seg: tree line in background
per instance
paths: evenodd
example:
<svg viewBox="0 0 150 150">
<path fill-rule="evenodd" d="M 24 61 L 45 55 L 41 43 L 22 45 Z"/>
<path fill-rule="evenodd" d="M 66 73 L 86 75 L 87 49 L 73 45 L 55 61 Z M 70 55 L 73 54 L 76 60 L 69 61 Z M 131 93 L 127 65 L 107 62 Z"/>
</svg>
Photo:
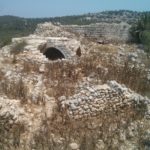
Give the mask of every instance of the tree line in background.
<svg viewBox="0 0 150 150">
<path fill-rule="evenodd" d="M 84 19 L 86 15 L 78 15 L 76 16 L 69 16 L 49 18 L 24 18 L 13 16 L 0 16 L 0 47 L 4 46 L 10 43 L 12 38 L 15 37 L 26 36 L 33 33 L 35 31 L 37 24 L 47 22 L 58 23 L 58 22 L 62 24 L 76 24 L 80 25 L 84 24 L 97 23 L 91 20 L 88 20 Z"/>
<path fill-rule="evenodd" d="M 141 43 L 144 45 L 144 48 L 147 53 L 150 54 L 150 12 L 145 12 L 140 18 L 131 28 L 131 34 L 133 38 L 134 42 Z"/>
<path fill-rule="evenodd" d="M 0 47 L 4 46 L 10 43 L 12 38 L 15 37 L 26 36 L 33 33 L 38 23 L 42 23 L 43 22 L 48 21 L 48 20 L 44 18 L 40 19 L 29 19 L 23 18 L 12 16 L 0 16 Z"/>
<path fill-rule="evenodd" d="M 135 12 L 126 10 L 119 10 L 117 11 L 106 11 L 98 13 L 90 13 L 82 15 L 65 16 L 61 17 L 47 18 L 23 18 L 12 16 L 0 16 L 0 47 L 1 47 L 10 43 L 11 42 L 11 38 L 14 37 L 25 36 L 33 33 L 35 29 L 37 24 L 40 23 L 47 22 L 52 21 L 50 22 L 56 23 L 58 22 L 64 25 L 64 24 L 68 24 L 68 25 L 72 24 L 83 25 L 100 22 L 116 22 L 115 18 L 114 20 L 114 16 L 117 18 L 123 17 L 123 21 L 126 17 L 126 20 L 129 20 L 129 22 L 134 22 L 135 18 L 140 14 L 139 12 Z"/>
<path fill-rule="evenodd" d="M 69 24 L 73 24 L 82 25 L 100 22 L 105 20 L 100 20 L 106 18 L 105 22 L 106 21 L 114 18 L 114 16 L 119 18 L 119 16 L 124 18 L 126 15 L 126 19 L 131 20 L 134 18 L 141 18 L 139 19 L 135 19 L 134 21 L 135 23 L 135 20 L 139 20 L 134 24 L 132 25 L 131 30 L 131 35 L 133 36 L 134 42 L 141 43 L 144 45 L 146 52 L 150 53 L 150 12 L 139 13 L 130 11 L 121 10 L 119 11 L 107 11 L 99 13 L 88 14 L 73 16 L 56 17 L 52 18 L 23 18 L 12 16 L 0 16 L 0 47 L 1 47 L 10 43 L 13 37 L 26 36 L 33 33 L 36 28 L 37 24 L 50 21 L 54 23 Z M 132 19 L 131 16 L 134 16 Z"/>
</svg>

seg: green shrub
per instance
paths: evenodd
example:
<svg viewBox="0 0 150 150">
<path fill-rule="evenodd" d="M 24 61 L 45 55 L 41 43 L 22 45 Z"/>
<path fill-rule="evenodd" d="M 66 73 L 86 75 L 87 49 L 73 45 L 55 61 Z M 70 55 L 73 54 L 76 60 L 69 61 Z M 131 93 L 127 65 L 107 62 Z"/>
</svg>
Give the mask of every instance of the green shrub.
<svg viewBox="0 0 150 150">
<path fill-rule="evenodd" d="M 6 37 L 1 38 L 0 41 L 0 47 L 2 47 L 11 43 L 11 38 L 6 36 Z"/>
<path fill-rule="evenodd" d="M 146 52 L 149 53 L 150 53 L 150 14 L 149 12 L 145 12 L 147 13 L 144 13 L 138 21 L 131 27 L 130 32 L 133 38 L 133 41 L 138 43 L 142 43 L 144 45 L 145 49 Z"/>
<path fill-rule="evenodd" d="M 148 53 L 150 53 L 150 30 L 146 30 L 144 31 L 143 31 L 140 38 L 141 38 L 141 42 L 143 43 L 145 47 L 145 51 Z"/>
</svg>

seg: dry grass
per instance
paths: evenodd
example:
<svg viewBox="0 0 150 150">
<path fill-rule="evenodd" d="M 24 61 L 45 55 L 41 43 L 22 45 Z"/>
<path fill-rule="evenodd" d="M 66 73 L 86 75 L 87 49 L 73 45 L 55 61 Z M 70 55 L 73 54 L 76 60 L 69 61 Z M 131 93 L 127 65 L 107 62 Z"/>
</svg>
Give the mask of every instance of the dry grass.
<svg viewBox="0 0 150 150">
<path fill-rule="evenodd" d="M 22 80 L 22 78 L 19 78 L 21 79 L 15 82 L 16 81 L 10 81 L 7 79 L 3 80 L 3 82 L 1 82 L 0 93 L 3 94 L 7 95 L 8 98 L 13 99 L 20 99 L 22 103 L 23 102 L 27 101 L 27 88 L 24 84 Z"/>
<path fill-rule="evenodd" d="M 134 121 L 142 119 L 146 110 L 146 106 L 142 104 L 138 105 L 129 107 L 129 106 L 122 108 L 116 112 L 102 112 L 97 118 L 93 118 L 88 120 L 83 119 L 83 120 L 74 121 L 69 119 L 66 115 L 61 112 L 58 103 L 58 108 L 56 112 L 55 111 L 51 120 L 44 118 L 42 127 L 38 133 L 34 137 L 34 142 L 30 144 L 31 149 L 40 150 L 58 150 L 60 149 L 65 150 L 69 150 L 69 144 L 74 140 L 78 142 L 81 150 L 94 150 L 98 139 L 104 139 L 105 144 L 107 145 L 107 149 L 113 149 L 112 145 L 112 139 L 117 137 L 119 140 L 119 129 L 126 130 L 130 123 Z M 97 81 L 101 79 L 104 84 L 108 80 L 115 80 L 119 82 L 124 84 L 134 90 L 142 93 L 146 90 L 150 88 L 147 84 L 146 75 L 145 71 L 135 67 L 131 68 L 130 64 L 127 60 L 121 65 L 116 65 L 113 61 L 112 55 L 109 60 L 103 59 L 103 55 L 98 54 L 90 54 L 80 58 L 76 63 L 72 62 L 65 61 L 51 62 L 46 65 L 46 70 L 43 74 L 43 79 L 46 79 L 45 85 L 47 89 L 51 89 L 48 94 L 50 96 L 54 96 L 56 99 L 62 95 L 69 96 L 74 94 L 74 91 L 77 84 L 83 77 L 87 77 L 94 73 L 94 77 Z M 27 90 L 21 78 L 17 83 L 11 82 L 6 79 L 1 85 L 1 92 L 6 94 L 10 98 L 20 99 L 24 102 L 26 102 L 27 96 Z M 20 143 L 20 135 L 23 131 L 22 125 L 21 127 L 16 126 L 13 131 L 15 135 L 12 137 L 13 141 L 12 147 L 16 147 L 16 150 Z M 30 73 L 34 73 L 39 74 L 39 64 L 34 64 L 25 62 L 23 72 Z M 104 72 L 104 68 L 108 68 L 108 72 Z M 2 146 L 5 146 L 5 141 L 2 141 Z M 116 130 L 112 130 L 114 126 L 116 126 Z M 42 96 L 38 98 L 42 101 Z M 62 138 L 62 141 L 59 142 L 57 141 Z M 2 132 L 6 130 L 2 128 Z M 104 67 L 98 67 L 99 65 Z M 0 76 L 3 78 L 3 75 Z M 3 147 L 0 149 L 4 149 Z M 0 134 L 3 135 L 4 133 Z"/>
<path fill-rule="evenodd" d="M 115 80 L 120 83 L 123 84 L 124 84 L 129 88 L 137 92 L 142 94 L 149 89 L 150 89 L 150 85 L 148 84 L 147 77 L 147 72 L 144 70 L 137 67 L 135 67 L 131 68 L 129 62 L 127 61 L 126 63 L 125 61 L 123 67 L 119 66 L 114 66 L 111 64 L 107 64 L 107 66 L 105 67 L 109 68 L 109 69 L 108 73 L 109 72 L 106 77 L 107 80 Z"/>
<path fill-rule="evenodd" d="M 55 112 L 52 119 L 50 120 L 49 120 L 45 118 L 43 121 L 43 125 L 40 131 L 36 134 L 34 138 L 35 142 L 31 147 L 37 150 L 48 150 L 46 149 L 55 150 L 61 149 L 64 150 L 69 150 L 69 144 L 74 141 L 75 141 L 80 145 L 80 149 L 83 150 L 94 150 L 96 147 L 97 141 L 102 138 L 107 146 L 106 149 L 113 149 L 113 146 L 112 139 L 117 137 L 118 140 L 119 138 L 119 130 L 121 129 L 126 130 L 131 122 L 141 119 L 144 116 L 142 115 L 137 114 L 140 112 L 133 106 L 129 107 L 126 107 L 122 109 L 118 110 L 118 112 L 107 112 L 109 113 L 102 112 L 99 116 L 99 117 L 86 120 L 85 119 L 76 121 L 66 119 L 65 122 L 61 112 Z"/>
<path fill-rule="evenodd" d="M 112 53 L 112 54 L 117 52 L 117 46 L 111 45 L 98 45 L 98 44 L 94 46 L 95 51 L 97 51 L 101 53 L 103 52 L 106 53 Z"/>
<path fill-rule="evenodd" d="M 13 45 L 11 49 L 11 54 L 17 55 L 18 54 L 23 51 L 25 46 L 27 45 L 26 41 L 22 40 L 24 41 L 21 41 Z"/>
<path fill-rule="evenodd" d="M 46 116 L 43 119 L 43 123 L 40 130 L 34 135 L 33 140 L 29 145 L 25 145 L 26 141 L 22 146 L 21 139 L 21 134 L 24 133 L 24 126 L 21 124 L 11 124 L 7 123 L 12 119 L 10 115 L 8 118 L 0 118 L 0 134 L 4 136 L 0 136 L 0 148 L 3 150 L 9 149 L 10 150 L 17 150 L 15 149 L 22 150 L 30 149 L 41 150 L 58 150 L 60 149 L 65 150 L 69 150 L 69 144 L 74 141 L 78 143 L 81 150 L 95 150 L 98 139 L 103 139 L 103 140 L 107 146 L 106 149 L 113 149 L 113 145 L 112 140 L 115 138 L 120 139 L 120 130 L 127 130 L 129 125 L 134 121 L 143 119 L 144 111 L 146 110 L 144 104 L 141 105 L 128 107 L 128 106 L 119 109 L 115 112 L 113 111 L 101 112 L 96 118 L 76 120 L 71 120 L 66 116 L 57 108 L 53 113 L 53 117 L 49 120 Z M 141 137 L 140 135 L 138 139 L 142 141 L 140 142 L 145 142 Z M 141 130 L 140 133 L 142 136 L 144 131 Z M 121 143 L 123 141 L 118 141 Z"/>
<path fill-rule="evenodd" d="M 9 115 L 10 116 L 6 115 L 8 116 L 0 116 L 0 136 L 1 134 L 0 139 L 0 149 L 3 150 L 14 150 L 18 149 L 18 148 L 20 145 L 21 135 L 24 131 L 24 125 L 19 123 L 18 124 L 14 123 L 10 123 L 10 121 L 14 122 L 13 116 Z"/>
<path fill-rule="evenodd" d="M 68 62 L 63 62 L 64 61 L 60 62 L 52 63 L 46 65 L 47 70 L 48 70 L 45 74 L 45 78 L 48 79 L 47 85 L 45 85 L 49 88 L 53 88 L 53 92 L 54 90 L 55 92 L 53 96 L 56 98 L 57 98 L 63 95 L 67 96 L 72 95 L 75 88 L 77 82 L 79 81 L 80 77 L 80 73 L 78 72 L 75 64 Z"/>
<path fill-rule="evenodd" d="M 0 80 L 1 82 L 4 78 L 4 74 L 0 69 Z"/>
<path fill-rule="evenodd" d="M 135 66 L 133 67 L 132 68 L 130 62 L 126 61 L 120 65 L 121 64 L 115 64 L 114 60 L 114 56 L 112 55 L 106 59 L 102 56 L 104 55 L 99 52 L 96 52 L 92 53 L 88 54 L 90 55 L 83 56 L 77 61 L 56 61 L 45 64 L 45 72 L 42 73 L 45 86 L 46 86 L 48 95 L 57 98 L 63 95 L 67 97 L 73 95 L 77 84 L 81 81 L 83 77 L 89 77 L 92 73 L 93 78 L 97 81 L 101 80 L 103 82 L 101 83 L 106 83 L 108 79 L 109 80 L 115 80 L 120 83 L 125 85 L 133 90 L 142 94 L 146 93 L 144 92 L 150 90 L 150 84 L 147 82 L 146 71 Z M 11 82 L 6 79 L 1 84 L 1 93 L 5 93 L 8 97 L 16 99 L 20 99 L 23 101 L 27 101 L 27 87 L 25 86 L 21 78 L 18 82 Z M 40 74 L 39 70 L 40 64 L 27 62 L 24 62 L 23 67 L 24 65 L 23 73 Z M 1 79 L 3 76 L 1 72 L 1 74 Z M 42 97 L 38 99 L 40 99 L 43 101 Z"/>
<path fill-rule="evenodd" d="M 144 69 L 137 67 L 134 63 L 134 67 L 131 67 L 131 63 L 127 60 L 124 61 L 123 64 L 115 64 L 114 60 L 116 59 L 112 56 L 111 55 L 109 59 L 104 59 L 102 55 L 96 53 L 89 56 L 84 57 L 80 62 L 79 64 L 78 64 L 82 71 L 84 75 L 84 76 L 88 76 L 92 73 L 95 73 L 95 78 L 97 78 L 97 80 L 102 80 L 103 84 L 104 83 L 108 80 L 115 80 L 120 83 L 125 85 L 133 90 L 142 94 L 144 94 L 144 92 L 150 90 L 150 85 L 148 82 L 147 77 L 147 73 Z M 103 67 L 98 67 L 99 65 Z"/>
<path fill-rule="evenodd" d="M 91 75 L 92 74 L 94 74 L 94 76 L 97 81 L 101 80 L 104 84 L 107 80 L 115 80 L 120 83 L 125 85 L 133 90 L 142 94 L 150 89 L 150 85 L 147 81 L 147 72 L 144 70 L 139 68 L 134 65 L 134 67 L 131 67 L 131 63 L 127 60 L 124 60 L 124 61 L 121 65 L 114 62 L 115 59 L 113 55 L 111 55 L 106 59 L 103 54 L 102 55 L 100 51 L 96 52 L 92 53 L 92 52 L 88 55 L 81 57 L 77 62 L 63 61 L 50 62 L 46 64 L 45 71 L 43 74 L 43 78 L 47 80 L 48 81 L 44 84 L 47 88 L 48 89 L 52 89 L 53 92 L 49 92 L 49 96 L 53 96 L 56 98 L 63 95 L 68 96 L 73 95 L 76 84 L 83 78 L 81 77 L 87 77 Z M 35 64 L 27 62 L 24 62 L 24 70 L 22 70 L 26 73 L 39 73 L 39 70 L 40 64 Z"/>
<path fill-rule="evenodd" d="M 16 58 L 18 54 L 22 52 L 23 51 L 25 46 L 27 45 L 26 41 L 23 40 L 23 41 L 18 42 L 13 45 L 12 45 L 10 53 L 13 55 L 13 59 L 12 62 L 13 64 L 17 63 L 17 58 Z"/>
<path fill-rule="evenodd" d="M 39 64 L 25 61 L 23 63 L 23 72 L 25 73 L 38 72 L 39 70 Z"/>
</svg>

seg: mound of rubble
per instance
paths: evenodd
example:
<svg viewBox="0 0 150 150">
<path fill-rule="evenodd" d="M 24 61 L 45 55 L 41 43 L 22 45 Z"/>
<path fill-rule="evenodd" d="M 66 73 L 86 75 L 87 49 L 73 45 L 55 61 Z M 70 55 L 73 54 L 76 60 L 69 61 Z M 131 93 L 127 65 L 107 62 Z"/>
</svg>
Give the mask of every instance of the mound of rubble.
<svg viewBox="0 0 150 150">
<path fill-rule="evenodd" d="M 43 24 L 38 24 L 36 29 L 35 32 L 36 35 L 40 36 L 49 37 L 47 36 L 56 37 L 66 37 L 71 38 L 75 37 L 74 35 L 64 30 L 59 26 L 54 25 L 51 23 L 47 22 Z"/>
<path fill-rule="evenodd" d="M 110 81 L 106 84 L 102 85 L 92 85 L 88 84 L 88 82 L 83 83 L 76 89 L 76 93 L 72 96 L 68 98 L 68 99 L 63 96 L 59 98 L 59 100 L 61 104 L 62 110 L 67 111 L 68 116 L 72 119 L 78 119 L 94 117 L 98 117 L 101 112 L 103 112 L 116 111 L 125 107 L 126 106 L 130 107 L 132 105 L 136 105 L 140 103 L 141 101 L 145 103 L 149 102 L 148 98 L 146 96 L 145 98 L 135 93 L 129 89 L 119 84 L 115 81 Z"/>
</svg>

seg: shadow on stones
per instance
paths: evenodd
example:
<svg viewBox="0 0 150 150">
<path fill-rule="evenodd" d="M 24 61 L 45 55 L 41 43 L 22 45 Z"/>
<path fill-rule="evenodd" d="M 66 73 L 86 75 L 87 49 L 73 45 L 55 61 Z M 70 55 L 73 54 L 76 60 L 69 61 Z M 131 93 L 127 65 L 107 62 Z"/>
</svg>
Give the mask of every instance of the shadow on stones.
<svg viewBox="0 0 150 150">
<path fill-rule="evenodd" d="M 44 53 L 45 56 L 50 60 L 55 60 L 65 58 L 65 57 L 60 50 L 57 49 L 53 47 L 49 47 L 51 48 L 47 48 Z"/>
</svg>

